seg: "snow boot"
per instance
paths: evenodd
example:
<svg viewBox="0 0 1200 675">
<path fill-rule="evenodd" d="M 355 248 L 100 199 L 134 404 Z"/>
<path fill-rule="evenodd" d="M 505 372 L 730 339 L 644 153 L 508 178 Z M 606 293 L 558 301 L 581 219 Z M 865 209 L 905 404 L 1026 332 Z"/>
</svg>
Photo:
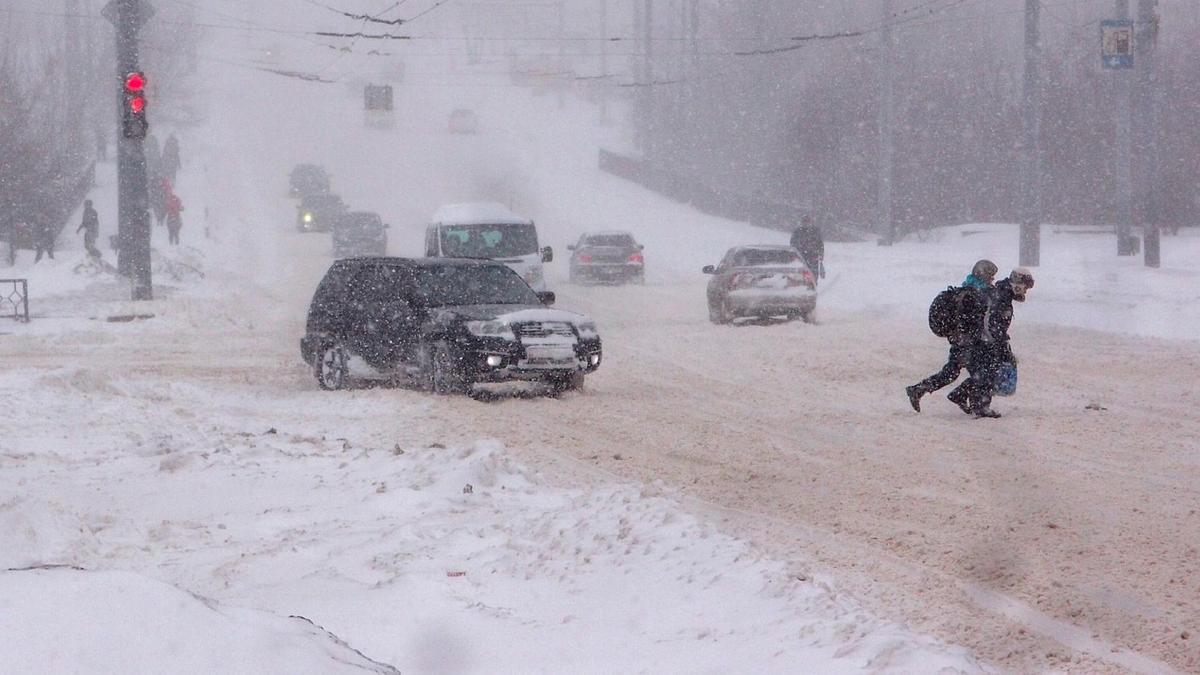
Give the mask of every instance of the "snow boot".
<svg viewBox="0 0 1200 675">
<path fill-rule="evenodd" d="M 954 403 L 964 414 L 973 414 L 976 412 L 972 409 L 965 391 L 964 393 L 960 387 L 953 390 L 947 395 L 947 399 Z"/>
<path fill-rule="evenodd" d="M 984 418 L 1000 418 L 1001 414 L 998 412 L 993 410 L 988 407 L 984 407 L 975 411 L 975 416 L 977 419 Z"/>
<path fill-rule="evenodd" d="M 920 400 L 924 393 L 927 393 L 917 385 L 907 386 L 906 391 L 911 407 L 917 412 L 921 412 L 920 404 Z"/>
</svg>

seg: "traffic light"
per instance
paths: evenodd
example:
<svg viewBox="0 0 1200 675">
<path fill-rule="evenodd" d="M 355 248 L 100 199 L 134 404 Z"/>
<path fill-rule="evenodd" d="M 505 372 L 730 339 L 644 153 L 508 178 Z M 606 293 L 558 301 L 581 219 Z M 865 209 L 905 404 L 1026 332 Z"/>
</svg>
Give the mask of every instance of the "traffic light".
<svg viewBox="0 0 1200 675">
<path fill-rule="evenodd" d="M 145 139 L 148 129 L 148 122 L 146 116 L 147 101 L 146 96 L 146 78 L 142 72 L 132 72 L 125 76 L 123 84 L 124 97 L 123 114 L 123 134 L 126 139 Z"/>
</svg>

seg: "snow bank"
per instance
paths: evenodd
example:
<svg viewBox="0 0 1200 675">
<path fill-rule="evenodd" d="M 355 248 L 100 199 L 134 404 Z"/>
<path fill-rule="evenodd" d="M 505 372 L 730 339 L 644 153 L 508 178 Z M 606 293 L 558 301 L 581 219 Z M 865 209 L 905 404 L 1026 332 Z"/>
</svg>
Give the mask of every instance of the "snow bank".
<svg viewBox="0 0 1200 675">
<path fill-rule="evenodd" d="M 89 572 L 68 568 L 0 572 L 0 635 L 5 636 L 0 671 L 11 673 L 59 672 L 180 673 L 398 673 L 394 668 L 373 661 L 309 621 L 298 617 L 284 618 L 257 611 L 227 607 L 141 575 L 121 572 Z"/>
</svg>

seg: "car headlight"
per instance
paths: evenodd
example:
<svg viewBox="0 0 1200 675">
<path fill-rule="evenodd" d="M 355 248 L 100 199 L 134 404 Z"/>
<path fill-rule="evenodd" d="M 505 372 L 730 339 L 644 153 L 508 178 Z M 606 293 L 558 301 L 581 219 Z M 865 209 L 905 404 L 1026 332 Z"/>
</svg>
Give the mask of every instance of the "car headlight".
<svg viewBox="0 0 1200 675">
<path fill-rule="evenodd" d="M 312 223 L 313 221 L 313 214 L 310 212 L 306 212 L 303 216 L 303 221 L 306 223 Z"/>
<path fill-rule="evenodd" d="M 596 324 L 591 321 L 585 321 L 576 324 L 577 331 L 581 337 L 588 338 L 593 338 L 598 337 L 598 330 Z"/>
<path fill-rule="evenodd" d="M 473 335 L 483 337 L 497 337 L 515 341 L 515 336 L 510 325 L 508 323 L 500 321 L 469 321 L 465 324 L 468 331 Z"/>
</svg>

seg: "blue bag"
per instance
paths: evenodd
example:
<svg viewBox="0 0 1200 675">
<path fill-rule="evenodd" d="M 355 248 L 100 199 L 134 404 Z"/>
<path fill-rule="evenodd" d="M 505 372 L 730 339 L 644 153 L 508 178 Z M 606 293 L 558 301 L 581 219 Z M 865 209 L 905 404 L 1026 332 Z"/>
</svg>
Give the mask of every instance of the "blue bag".
<svg viewBox="0 0 1200 675">
<path fill-rule="evenodd" d="M 1010 396 L 1014 395 L 1017 389 L 1018 378 L 1016 365 L 1010 362 L 1005 362 L 999 365 L 994 384 L 994 394 L 1000 396 Z"/>
</svg>

